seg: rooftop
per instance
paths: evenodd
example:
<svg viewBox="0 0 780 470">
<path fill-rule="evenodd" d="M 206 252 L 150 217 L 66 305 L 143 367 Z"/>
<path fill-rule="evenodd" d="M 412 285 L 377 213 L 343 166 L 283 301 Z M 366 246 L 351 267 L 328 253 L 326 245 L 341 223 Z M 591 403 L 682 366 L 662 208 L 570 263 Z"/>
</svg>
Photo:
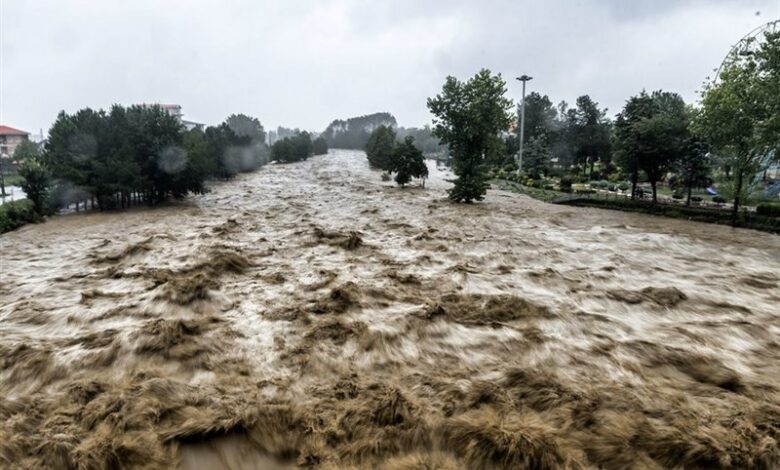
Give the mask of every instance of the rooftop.
<svg viewBox="0 0 780 470">
<path fill-rule="evenodd" d="M 29 135 L 29 133 L 9 126 L 1 125 L 0 126 L 0 135 L 13 136 L 22 136 Z"/>
</svg>

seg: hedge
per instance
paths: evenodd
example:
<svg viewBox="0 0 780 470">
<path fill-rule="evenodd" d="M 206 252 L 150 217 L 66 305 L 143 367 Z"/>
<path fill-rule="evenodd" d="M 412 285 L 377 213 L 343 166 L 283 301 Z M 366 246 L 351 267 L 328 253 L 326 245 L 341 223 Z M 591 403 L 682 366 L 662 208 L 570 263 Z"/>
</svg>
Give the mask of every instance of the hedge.
<svg viewBox="0 0 780 470">
<path fill-rule="evenodd" d="M 34 209 L 32 201 L 25 199 L 7 202 L 0 206 L 0 233 L 8 232 L 20 227 L 28 223 L 40 222 L 43 218 Z"/>
</svg>

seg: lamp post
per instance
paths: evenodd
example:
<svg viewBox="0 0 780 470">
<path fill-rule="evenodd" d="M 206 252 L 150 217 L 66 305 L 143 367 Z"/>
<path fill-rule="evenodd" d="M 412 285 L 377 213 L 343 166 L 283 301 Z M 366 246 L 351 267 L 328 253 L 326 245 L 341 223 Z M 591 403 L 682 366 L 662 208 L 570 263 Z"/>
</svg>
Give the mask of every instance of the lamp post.
<svg viewBox="0 0 780 470">
<path fill-rule="evenodd" d="M 526 82 L 531 81 L 533 77 L 524 74 L 516 79 L 522 82 L 522 98 L 521 111 L 520 134 L 519 148 L 518 163 L 518 169 L 521 170 L 522 169 L 522 165 L 524 142 L 524 132 L 525 108 Z"/>
</svg>

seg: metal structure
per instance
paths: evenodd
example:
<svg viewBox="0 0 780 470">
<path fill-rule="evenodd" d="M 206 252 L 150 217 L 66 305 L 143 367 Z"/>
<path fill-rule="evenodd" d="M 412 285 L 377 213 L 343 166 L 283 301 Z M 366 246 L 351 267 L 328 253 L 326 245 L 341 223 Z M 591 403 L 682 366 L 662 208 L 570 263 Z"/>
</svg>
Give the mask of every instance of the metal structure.
<svg viewBox="0 0 780 470">
<path fill-rule="evenodd" d="M 738 62 L 740 58 L 749 53 L 755 51 L 762 40 L 765 33 L 773 33 L 780 32 L 780 19 L 776 19 L 753 29 L 741 38 L 730 50 L 718 68 L 714 69 L 715 75 L 713 82 L 716 83 L 720 78 L 722 72 L 731 65 Z"/>
<path fill-rule="evenodd" d="M 516 77 L 517 80 L 522 82 L 522 96 L 521 115 L 519 143 L 518 165 L 518 169 L 521 170 L 522 168 L 522 163 L 524 144 L 524 135 L 525 105 L 526 83 L 534 78 L 524 74 L 520 77 Z"/>
</svg>

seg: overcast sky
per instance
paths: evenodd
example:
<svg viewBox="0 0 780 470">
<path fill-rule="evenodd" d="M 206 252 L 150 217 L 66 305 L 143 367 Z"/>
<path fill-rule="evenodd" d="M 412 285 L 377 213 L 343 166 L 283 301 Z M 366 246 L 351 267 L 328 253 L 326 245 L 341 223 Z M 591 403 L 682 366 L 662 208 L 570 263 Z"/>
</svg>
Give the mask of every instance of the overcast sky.
<svg viewBox="0 0 780 470">
<path fill-rule="evenodd" d="M 645 89 L 663 89 L 680 92 L 689 102 L 735 41 L 751 29 L 778 16 L 778 0 L 484 0 L 480 1 L 372 0 L 261 1 L 253 0 L 3 0 L 3 56 L 2 123 L 34 132 L 46 131 L 60 110 L 149 102 L 179 103 L 188 119 L 213 124 L 238 111 L 258 117 L 267 128 L 281 125 L 320 131 L 332 120 L 380 111 L 391 111 L 403 126 L 414 126 L 430 122 L 425 99 L 437 93 L 447 74 L 466 79 L 485 66 L 509 79 L 526 72 L 534 77 L 528 89 L 548 94 L 555 103 L 587 93 L 615 114 L 629 96 Z M 519 100 L 520 83 L 511 81 L 508 94 Z"/>
</svg>

